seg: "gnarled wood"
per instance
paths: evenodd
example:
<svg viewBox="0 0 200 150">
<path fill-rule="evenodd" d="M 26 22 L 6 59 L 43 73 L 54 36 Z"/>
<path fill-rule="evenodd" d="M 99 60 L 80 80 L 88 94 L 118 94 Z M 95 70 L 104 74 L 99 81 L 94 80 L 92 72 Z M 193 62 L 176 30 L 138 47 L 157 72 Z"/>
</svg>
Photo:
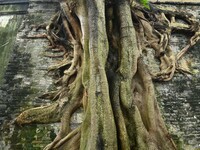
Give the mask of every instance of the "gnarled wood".
<svg viewBox="0 0 200 150">
<path fill-rule="evenodd" d="M 120 0 L 108 0 L 104 1 L 94 0 L 82 0 L 78 1 L 66 0 L 60 0 L 61 10 L 54 16 L 46 27 L 47 33 L 35 37 L 43 37 L 48 38 L 51 44 L 53 53 L 59 49 L 64 52 L 63 60 L 54 65 L 49 67 L 48 72 L 55 72 L 59 77 L 57 83 L 61 83 L 59 90 L 44 94 L 41 98 L 49 98 L 57 100 L 49 106 L 34 108 L 21 113 L 16 119 L 17 124 L 38 123 L 47 123 L 51 121 L 61 121 L 61 129 L 54 141 L 45 147 L 46 150 L 55 149 L 75 149 L 90 150 L 101 149 L 114 150 L 119 149 L 126 150 L 133 149 L 170 150 L 177 149 L 166 128 L 157 104 L 152 79 L 160 81 L 167 81 L 171 80 L 176 72 L 187 73 L 191 73 L 189 67 L 183 57 L 192 45 L 193 46 L 200 38 L 200 29 L 198 21 L 190 14 L 173 9 L 169 9 L 153 6 L 154 10 L 149 10 L 134 1 Z M 170 38 L 174 31 L 186 31 L 191 33 L 186 47 L 181 50 L 176 54 L 170 46 Z M 153 49 L 155 53 L 155 59 L 159 60 L 159 70 L 152 70 L 144 63 L 145 51 Z M 73 113 L 82 106 L 84 116 L 82 124 L 72 131 L 70 127 L 70 119 Z M 180 18 L 185 23 L 179 23 Z"/>
</svg>

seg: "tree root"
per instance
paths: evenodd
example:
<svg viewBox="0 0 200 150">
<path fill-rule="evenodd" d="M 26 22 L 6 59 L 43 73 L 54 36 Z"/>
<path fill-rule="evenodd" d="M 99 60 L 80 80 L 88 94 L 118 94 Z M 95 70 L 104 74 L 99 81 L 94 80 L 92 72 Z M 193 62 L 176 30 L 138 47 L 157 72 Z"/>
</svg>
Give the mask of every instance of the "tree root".
<svg viewBox="0 0 200 150">
<path fill-rule="evenodd" d="M 55 99 L 55 95 L 57 95 L 58 91 L 51 91 L 41 95 L 41 96 L 37 97 L 42 99 L 51 99 L 51 100 L 54 100 Z M 58 97 L 56 96 L 56 97 Z"/>
<path fill-rule="evenodd" d="M 29 36 L 29 38 L 46 38 L 50 41 L 51 47 L 53 53 L 62 52 L 61 56 L 63 60 L 48 68 L 48 72 L 59 72 L 59 78 L 56 83 L 60 84 L 60 90 L 47 93 L 40 97 L 57 100 L 50 105 L 34 108 L 25 111 L 16 118 L 16 123 L 21 125 L 32 123 L 45 123 L 61 121 L 61 127 L 59 132 L 54 141 L 45 147 L 45 150 L 56 149 L 65 149 L 76 150 L 80 148 L 85 149 L 156 149 L 177 149 L 173 141 L 166 129 L 155 99 L 155 94 L 152 79 L 163 81 L 170 81 L 176 72 L 187 73 L 191 73 L 189 68 L 183 58 L 186 53 L 200 38 L 200 27 L 198 21 L 190 14 L 172 9 L 164 9 L 160 7 L 155 10 L 150 11 L 139 5 L 135 1 L 131 1 L 131 8 L 129 2 L 124 0 L 114 1 L 118 4 L 115 6 L 113 1 L 97 1 L 87 0 L 91 6 L 88 9 L 83 0 L 75 2 L 65 0 L 60 2 L 61 10 L 53 17 L 45 28 L 47 33 L 33 36 Z M 170 38 L 174 31 L 186 31 L 192 34 L 186 46 L 176 54 L 170 47 Z M 155 52 L 155 56 L 159 61 L 159 71 L 155 73 L 146 66 L 142 59 L 142 55 L 147 48 L 152 48 Z M 70 119 L 74 112 L 81 107 L 84 107 L 84 120 L 80 127 L 73 130 L 70 127 Z M 58 55 L 48 55 L 48 57 L 57 57 Z M 183 23 L 177 20 L 183 20 Z"/>
<path fill-rule="evenodd" d="M 134 9 L 133 13 L 135 13 L 136 17 L 137 20 L 140 25 L 138 31 L 140 34 L 142 29 L 144 32 L 144 35 L 138 34 L 138 39 L 140 39 L 142 35 L 143 42 L 144 41 L 145 41 L 149 44 L 142 43 L 141 45 L 149 46 L 155 50 L 156 56 L 160 61 L 160 72 L 156 73 L 151 73 L 154 80 L 164 81 L 168 81 L 172 79 L 176 71 L 178 72 L 180 71 L 186 73 L 191 73 L 188 69 L 188 67 L 180 66 L 179 67 L 178 62 L 183 55 L 187 52 L 189 48 L 195 44 L 200 39 L 200 35 L 199 33 L 200 27 L 198 21 L 194 19 L 192 15 L 185 12 L 179 11 L 175 9 L 168 9 L 161 7 L 156 8 L 163 12 L 159 13 L 156 13 L 152 14 L 151 12 L 145 11 L 141 11 L 139 10 L 143 9 L 136 5 L 133 5 L 133 10 Z M 175 55 L 169 46 L 169 40 L 173 30 L 177 30 L 186 31 L 192 33 L 193 33 L 193 35 L 190 39 L 188 44 L 181 50 Z M 152 16 L 150 18 L 146 18 L 145 16 L 149 16 L 149 14 L 153 15 L 154 20 L 160 21 L 158 22 L 161 24 L 157 24 L 151 20 Z M 183 23 L 176 20 L 181 19 L 185 22 Z M 143 50 L 144 49 L 146 47 L 142 46 Z"/>
<path fill-rule="evenodd" d="M 72 137 L 74 135 L 75 137 L 74 133 L 77 134 L 76 130 L 72 131 L 71 134 L 69 133 L 71 129 L 70 128 L 70 119 L 72 114 L 78 109 L 79 109 L 82 104 L 82 100 L 84 96 L 83 95 L 83 91 L 81 79 L 81 73 L 79 73 L 77 79 L 70 85 L 70 89 L 69 93 L 72 93 L 68 95 L 69 99 L 70 99 L 69 104 L 68 106 L 67 104 L 63 110 L 63 114 L 61 120 L 61 127 L 60 131 L 57 136 L 52 143 L 51 143 L 44 149 L 47 150 L 54 148 L 60 147 L 60 145 L 62 145 L 64 141 L 66 141 Z M 76 129 L 79 130 L 79 128 Z"/>
<path fill-rule="evenodd" d="M 78 140 L 80 139 L 80 133 L 81 133 L 80 131 L 81 127 L 77 127 L 77 128 L 73 130 L 63 138 L 62 139 L 60 138 L 56 140 L 54 140 L 54 142 L 48 145 L 44 148 L 44 150 L 57 149 L 63 145 L 65 144 L 69 144 L 67 145 L 68 147 L 68 149 L 72 149 L 73 145 L 77 145 L 75 144 L 79 145 L 78 142 L 79 144 Z"/>
<path fill-rule="evenodd" d="M 48 68 L 48 72 L 55 71 L 59 70 L 59 69 L 64 67 L 67 66 L 71 65 L 72 63 L 72 61 L 67 59 L 63 59 L 62 61 L 56 64 L 49 67 Z"/>
<path fill-rule="evenodd" d="M 29 109 L 20 114 L 15 120 L 15 122 L 19 125 L 34 123 L 51 123 L 60 121 L 61 115 L 61 113 L 59 111 L 59 104 L 56 102 L 48 106 L 43 106 L 35 108 Z"/>
</svg>

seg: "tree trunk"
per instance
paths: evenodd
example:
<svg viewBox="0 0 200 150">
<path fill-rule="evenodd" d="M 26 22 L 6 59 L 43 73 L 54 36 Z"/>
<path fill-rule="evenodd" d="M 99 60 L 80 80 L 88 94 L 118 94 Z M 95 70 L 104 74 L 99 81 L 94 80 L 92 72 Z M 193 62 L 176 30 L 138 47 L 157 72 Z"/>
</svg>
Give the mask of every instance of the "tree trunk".
<svg viewBox="0 0 200 150">
<path fill-rule="evenodd" d="M 61 78 L 56 82 L 62 87 L 57 91 L 44 94 L 41 98 L 50 98 L 56 100 L 53 104 L 49 106 L 30 109 L 20 114 L 16 119 L 16 123 L 20 124 L 35 123 L 45 123 L 61 121 L 61 128 L 59 133 L 52 143 L 46 146 L 45 149 L 60 149 L 73 150 L 77 149 L 90 150 L 117 150 L 115 149 L 126 150 L 138 149 L 145 150 L 170 150 L 177 149 L 167 130 L 159 109 L 156 99 L 152 78 L 156 80 L 167 81 L 171 79 L 176 71 L 180 71 L 190 73 L 186 66 L 181 66 L 177 64 L 178 61 L 187 50 L 199 40 L 199 26 L 192 16 L 185 13 L 174 10 L 165 10 L 156 7 L 155 11 L 146 9 L 133 1 L 123 0 L 108 0 L 104 1 L 96 0 L 64 0 L 60 2 L 61 10 L 52 19 L 46 28 L 47 32 L 46 36 L 49 40 L 52 46 L 65 51 L 63 61 L 49 68 L 49 72 L 58 71 L 62 72 Z M 169 45 L 169 39 L 173 29 L 190 32 L 194 34 L 190 39 L 190 43 L 182 50 L 177 55 L 173 53 Z M 160 63 L 160 71 L 156 73 L 148 68 L 143 59 L 146 47 L 150 47 L 155 50 L 155 54 Z M 82 124 L 77 128 L 73 130 L 70 127 L 70 119 L 72 114 L 82 106 L 84 110 L 84 118 Z M 174 19 L 177 17 L 187 21 L 187 24 L 179 23 Z"/>
</svg>

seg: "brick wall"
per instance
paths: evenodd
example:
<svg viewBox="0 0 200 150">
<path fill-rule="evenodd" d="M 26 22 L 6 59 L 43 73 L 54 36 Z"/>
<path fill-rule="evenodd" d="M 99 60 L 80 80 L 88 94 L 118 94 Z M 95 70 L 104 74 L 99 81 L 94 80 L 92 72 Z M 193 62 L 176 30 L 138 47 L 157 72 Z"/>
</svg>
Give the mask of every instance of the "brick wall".
<svg viewBox="0 0 200 150">
<path fill-rule="evenodd" d="M 165 83 L 156 83 L 156 87 L 158 98 L 159 103 L 162 108 L 163 113 L 166 121 L 171 132 L 178 135 L 173 137 L 177 138 L 177 136 L 186 143 L 193 146 L 195 148 L 200 148 L 200 42 L 198 42 L 196 46 L 193 47 L 187 52 L 186 57 L 187 59 L 192 61 L 192 66 L 195 71 L 194 75 L 186 75 L 176 74 L 172 81 Z M 171 46 L 174 51 L 178 51 L 184 47 L 187 41 L 187 36 L 179 34 L 173 34 L 171 41 Z M 200 5 L 179 5 L 178 8 L 181 9 L 186 10 L 194 14 L 198 18 L 200 18 Z"/>
</svg>

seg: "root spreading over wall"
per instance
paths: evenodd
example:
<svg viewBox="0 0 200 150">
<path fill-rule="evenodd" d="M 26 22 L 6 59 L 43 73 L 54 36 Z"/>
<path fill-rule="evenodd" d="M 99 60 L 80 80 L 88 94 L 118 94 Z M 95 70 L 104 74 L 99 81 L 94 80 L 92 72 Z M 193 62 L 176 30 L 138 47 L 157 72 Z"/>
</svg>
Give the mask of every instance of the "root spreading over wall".
<svg viewBox="0 0 200 150">
<path fill-rule="evenodd" d="M 167 81 L 171 80 L 176 72 L 187 74 L 192 74 L 189 64 L 179 62 L 184 62 L 184 55 L 200 38 L 200 32 L 199 23 L 191 14 L 173 9 L 169 9 L 151 5 L 151 9 L 147 9 L 132 0 L 107 0 L 103 1 L 95 0 L 60 0 L 60 11 L 55 14 L 47 25 L 38 25 L 35 29 L 46 28 L 46 33 L 34 36 L 29 38 L 33 38 L 46 37 L 50 42 L 52 52 L 58 51 L 63 53 L 63 55 L 55 56 L 46 56 L 54 58 L 60 57 L 64 58 L 55 65 L 49 67 L 48 72 L 54 73 L 57 79 L 58 90 L 46 93 L 40 97 L 45 98 L 52 99 L 52 104 L 48 106 L 43 106 L 27 110 L 21 113 L 16 119 L 16 124 L 44 123 L 61 122 L 60 131 L 54 141 L 45 147 L 44 150 L 56 149 L 77 150 L 75 149 L 93 150 L 97 149 L 114 150 L 130 150 L 134 149 L 165 150 L 177 149 L 167 130 L 163 120 L 157 103 L 152 80 L 161 81 Z M 187 45 L 176 54 L 170 46 L 170 36 L 176 32 L 183 32 L 189 35 Z M 145 64 L 143 59 L 150 47 L 154 51 L 155 57 L 159 62 L 159 71 L 152 70 Z M 81 125 L 74 129 L 70 129 L 70 119 L 74 112 L 82 107 L 83 108 L 84 119 Z"/>
</svg>

